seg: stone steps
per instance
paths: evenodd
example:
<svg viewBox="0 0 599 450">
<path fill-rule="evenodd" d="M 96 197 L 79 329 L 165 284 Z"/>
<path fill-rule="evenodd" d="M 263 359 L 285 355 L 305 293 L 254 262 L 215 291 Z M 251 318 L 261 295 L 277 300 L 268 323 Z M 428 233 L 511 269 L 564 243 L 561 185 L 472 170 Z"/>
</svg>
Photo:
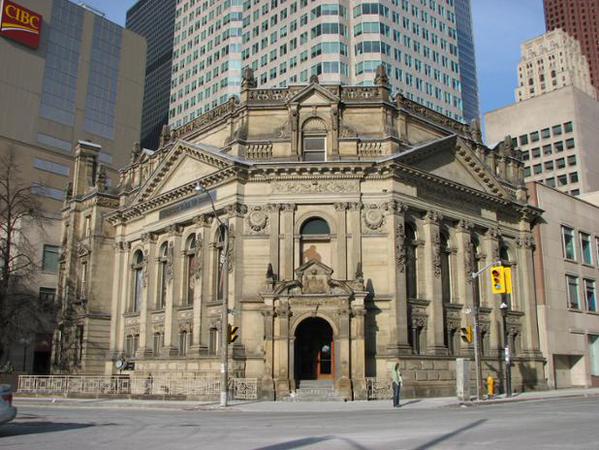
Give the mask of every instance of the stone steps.
<svg viewBox="0 0 599 450">
<path fill-rule="evenodd" d="M 294 393 L 284 400 L 291 401 L 344 401 L 345 399 L 337 395 L 333 381 L 313 380 L 302 380 Z"/>
</svg>

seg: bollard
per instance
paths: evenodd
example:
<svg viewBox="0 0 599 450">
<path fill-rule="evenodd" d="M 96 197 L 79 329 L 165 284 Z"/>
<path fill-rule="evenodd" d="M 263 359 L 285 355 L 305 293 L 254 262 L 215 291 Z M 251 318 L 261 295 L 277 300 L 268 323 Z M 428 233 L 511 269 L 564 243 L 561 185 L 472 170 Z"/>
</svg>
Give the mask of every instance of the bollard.
<svg viewBox="0 0 599 450">
<path fill-rule="evenodd" d="M 490 400 L 490 398 L 494 398 L 495 394 L 495 381 L 494 379 L 490 374 L 487 378 L 487 396 Z"/>
</svg>

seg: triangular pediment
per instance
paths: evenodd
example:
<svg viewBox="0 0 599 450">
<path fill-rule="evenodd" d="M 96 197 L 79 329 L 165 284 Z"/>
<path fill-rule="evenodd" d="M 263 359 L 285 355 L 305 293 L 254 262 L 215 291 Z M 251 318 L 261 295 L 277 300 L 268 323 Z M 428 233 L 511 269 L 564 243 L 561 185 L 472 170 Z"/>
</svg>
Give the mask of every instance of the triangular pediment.
<svg viewBox="0 0 599 450">
<path fill-rule="evenodd" d="M 300 91 L 289 100 L 290 103 L 299 103 L 305 106 L 310 106 L 327 105 L 333 103 L 337 103 L 341 100 L 330 91 L 317 83 L 312 83 Z"/>
<path fill-rule="evenodd" d="M 179 141 L 170 150 L 155 170 L 149 177 L 136 197 L 134 203 L 141 203 L 169 192 L 217 172 L 235 165 L 237 161 L 229 157 L 206 149 L 199 145 Z"/>
<path fill-rule="evenodd" d="M 489 168 L 482 162 L 467 143 L 455 135 L 446 138 L 423 145 L 413 150 L 409 150 L 397 160 L 420 170 L 479 191 L 509 199 L 509 194 Z"/>
</svg>

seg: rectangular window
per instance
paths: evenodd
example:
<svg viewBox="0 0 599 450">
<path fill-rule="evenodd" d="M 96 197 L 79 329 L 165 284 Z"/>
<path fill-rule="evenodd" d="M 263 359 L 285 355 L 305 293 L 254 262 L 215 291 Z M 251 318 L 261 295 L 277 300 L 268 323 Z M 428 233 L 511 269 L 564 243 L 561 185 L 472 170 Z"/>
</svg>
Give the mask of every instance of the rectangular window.
<svg viewBox="0 0 599 450">
<path fill-rule="evenodd" d="M 559 142 L 555 142 L 554 145 L 555 152 L 562 152 L 564 149 L 564 145 L 563 141 L 557 141 Z"/>
<path fill-rule="evenodd" d="M 580 232 L 579 234 L 580 240 L 580 244 L 582 257 L 582 261 L 584 264 L 593 265 L 593 258 L 591 240 L 591 236 L 586 233 Z"/>
<path fill-rule="evenodd" d="M 552 148 L 551 144 L 547 145 L 544 145 L 543 148 L 543 153 L 546 157 L 547 156 L 552 154 Z"/>
<path fill-rule="evenodd" d="M 544 128 L 546 129 L 541 130 L 541 135 L 543 139 L 546 139 L 550 137 L 550 132 L 549 128 Z"/>
<path fill-rule="evenodd" d="M 556 125 L 552 127 L 552 132 L 554 136 L 558 136 L 562 134 L 562 126 L 560 125 Z"/>
<path fill-rule="evenodd" d="M 568 166 L 575 166 L 576 164 L 576 155 L 569 155 L 567 159 Z"/>
<path fill-rule="evenodd" d="M 571 121 L 570 122 L 564 123 L 564 132 L 569 133 L 573 131 L 573 125 Z"/>
<path fill-rule="evenodd" d="M 46 272 L 57 273 L 58 271 L 59 250 L 59 246 L 48 245 L 44 245 L 43 248 L 42 267 L 42 271 Z"/>
<path fill-rule="evenodd" d="M 575 233 L 573 229 L 562 225 L 563 250 L 564 258 L 571 260 L 576 260 L 575 243 Z"/>
<path fill-rule="evenodd" d="M 575 142 L 573 138 L 566 140 L 566 147 L 567 149 L 571 149 L 575 148 Z"/>
<path fill-rule="evenodd" d="M 554 187 L 556 186 L 556 182 L 554 177 L 553 177 L 545 180 L 545 183 L 547 186 Z"/>
<path fill-rule="evenodd" d="M 596 297 L 595 282 L 594 280 L 584 279 L 585 289 L 585 293 L 586 305 L 587 311 L 592 312 L 597 312 L 597 304 Z"/>
<path fill-rule="evenodd" d="M 325 161 L 326 150 L 325 145 L 326 137 L 304 137 L 304 161 Z"/>
<path fill-rule="evenodd" d="M 577 183 L 579 180 L 578 174 L 577 172 L 569 173 L 570 183 Z"/>
<path fill-rule="evenodd" d="M 528 136 L 526 135 L 522 135 L 519 137 L 520 145 L 527 145 L 528 143 Z"/>
<path fill-rule="evenodd" d="M 530 138 L 531 142 L 535 142 L 539 141 L 539 132 L 537 131 L 530 133 Z"/>
<path fill-rule="evenodd" d="M 54 303 L 56 296 L 56 289 L 54 288 L 50 288 L 40 287 L 39 292 L 39 298 L 41 302 L 46 303 Z"/>
<path fill-rule="evenodd" d="M 573 309 L 580 309 L 580 302 L 578 284 L 578 277 L 569 275 L 566 275 L 567 282 L 568 298 L 568 308 Z"/>
<path fill-rule="evenodd" d="M 540 148 L 538 147 L 531 149 L 531 153 L 533 158 L 537 158 L 540 157 Z"/>
<path fill-rule="evenodd" d="M 562 175 L 558 176 L 558 185 L 560 186 L 564 186 L 568 184 L 567 177 L 567 175 Z"/>
<path fill-rule="evenodd" d="M 538 174 L 542 173 L 542 166 L 541 164 L 537 164 L 533 166 L 533 172 L 535 175 Z"/>
<path fill-rule="evenodd" d="M 37 169 L 59 175 L 66 176 L 68 177 L 70 172 L 69 167 L 56 163 L 42 159 L 34 158 L 34 167 Z"/>
</svg>

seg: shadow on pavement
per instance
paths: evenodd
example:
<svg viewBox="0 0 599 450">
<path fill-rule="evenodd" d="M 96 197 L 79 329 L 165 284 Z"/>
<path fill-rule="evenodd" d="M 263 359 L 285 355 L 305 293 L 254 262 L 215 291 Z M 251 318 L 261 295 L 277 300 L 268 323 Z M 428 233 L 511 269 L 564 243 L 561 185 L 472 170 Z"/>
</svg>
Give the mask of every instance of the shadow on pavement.
<svg viewBox="0 0 599 450">
<path fill-rule="evenodd" d="M 23 423 L 17 422 L 8 423 L 0 427 L 0 438 L 7 437 L 34 434 L 48 433 L 81 429 L 93 427 L 98 427 L 115 426 L 118 424 L 102 424 L 66 423 L 43 421 L 28 421 Z"/>
<path fill-rule="evenodd" d="M 322 436 L 318 437 L 312 437 L 304 438 L 277 444 L 270 445 L 265 447 L 261 447 L 254 450 L 289 450 L 311 445 L 316 444 L 320 442 L 332 440 L 340 440 L 344 442 L 354 449 L 359 450 L 368 450 L 368 449 L 350 439 L 336 436 Z"/>
<path fill-rule="evenodd" d="M 481 419 L 476 421 L 449 433 L 447 433 L 426 443 L 414 448 L 413 450 L 425 450 L 437 445 L 442 442 L 455 436 L 468 430 L 476 427 L 482 424 L 488 420 L 486 419 Z"/>
</svg>

